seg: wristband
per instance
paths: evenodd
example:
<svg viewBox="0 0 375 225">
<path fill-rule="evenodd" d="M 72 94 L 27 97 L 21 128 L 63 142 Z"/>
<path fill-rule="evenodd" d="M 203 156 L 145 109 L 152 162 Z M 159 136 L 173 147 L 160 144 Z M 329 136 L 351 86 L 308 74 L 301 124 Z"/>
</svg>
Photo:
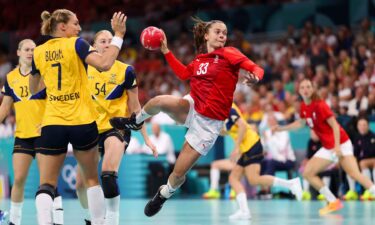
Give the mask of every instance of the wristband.
<svg viewBox="0 0 375 225">
<path fill-rule="evenodd" d="M 115 36 L 112 38 L 111 45 L 113 45 L 117 47 L 117 48 L 121 49 L 123 41 L 123 39 L 119 37 Z"/>
</svg>

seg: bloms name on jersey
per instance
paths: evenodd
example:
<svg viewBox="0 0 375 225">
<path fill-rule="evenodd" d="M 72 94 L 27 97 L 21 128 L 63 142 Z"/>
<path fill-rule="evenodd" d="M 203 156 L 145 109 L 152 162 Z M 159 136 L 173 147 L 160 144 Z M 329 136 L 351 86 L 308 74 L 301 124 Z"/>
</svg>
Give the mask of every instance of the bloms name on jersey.
<svg viewBox="0 0 375 225">
<path fill-rule="evenodd" d="M 78 92 L 74 92 L 76 93 L 72 93 L 63 95 L 56 96 L 54 95 L 50 95 L 49 97 L 49 101 L 64 101 L 75 100 L 80 98 L 80 93 Z"/>
<path fill-rule="evenodd" d="M 56 61 L 61 59 L 64 58 L 62 52 L 62 50 L 60 49 L 52 51 L 46 51 L 45 54 L 45 60 L 48 61 Z"/>
</svg>

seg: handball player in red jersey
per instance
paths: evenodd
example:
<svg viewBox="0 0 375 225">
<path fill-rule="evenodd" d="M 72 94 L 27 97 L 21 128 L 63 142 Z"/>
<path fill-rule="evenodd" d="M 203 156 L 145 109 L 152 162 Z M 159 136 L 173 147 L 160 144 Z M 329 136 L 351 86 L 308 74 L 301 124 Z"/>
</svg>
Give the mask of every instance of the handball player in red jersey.
<svg viewBox="0 0 375 225">
<path fill-rule="evenodd" d="M 190 94 L 182 98 L 169 95 L 156 96 L 146 103 L 141 112 L 136 115 L 134 114 L 129 118 L 116 117 L 111 119 L 112 126 L 119 129 L 129 128 L 137 130 L 141 128 L 144 120 L 162 111 L 166 113 L 179 123 L 184 124 L 188 129 L 185 138 L 185 143 L 166 185 L 162 185 L 152 200 L 150 200 L 146 206 L 144 211 L 147 216 L 153 216 L 160 210 L 164 202 L 184 183 L 186 174 L 199 158 L 202 155 L 206 155 L 214 144 L 223 126 L 224 121 L 229 115 L 233 99 L 233 95 L 238 79 L 239 69 L 245 70 L 247 74 L 246 78 L 248 83 L 257 83 L 263 76 L 264 70 L 250 60 L 238 50 L 232 47 L 224 47 L 227 39 L 227 27 L 222 21 L 214 20 L 207 22 L 197 19 L 193 29 L 195 45 L 197 52 L 197 56 L 186 66 L 179 61 L 167 47 L 167 40 L 165 36 L 162 40 L 161 50 L 170 66 L 176 75 L 182 80 L 190 80 L 191 91 Z"/>
<path fill-rule="evenodd" d="M 341 209 L 343 205 L 339 199 L 337 199 L 329 189 L 322 181 L 318 175 L 318 173 L 324 171 L 333 162 L 338 162 L 347 174 L 366 188 L 370 193 L 375 194 L 375 185 L 365 176 L 361 174 L 356 160 L 353 154 L 353 146 L 348 136 L 342 127 L 337 122 L 332 112 L 327 104 L 319 97 L 314 89 L 310 80 L 304 79 L 299 85 L 299 93 L 303 99 L 300 111 L 300 119 L 290 124 L 283 126 L 277 126 L 272 128 L 273 131 L 278 131 L 296 129 L 302 127 L 305 123 L 312 129 L 313 129 L 320 139 L 322 146 L 308 162 L 303 173 L 304 178 L 317 190 L 326 197 L 328 204 L 318 211 L 322 215 Z"/>
</svg>

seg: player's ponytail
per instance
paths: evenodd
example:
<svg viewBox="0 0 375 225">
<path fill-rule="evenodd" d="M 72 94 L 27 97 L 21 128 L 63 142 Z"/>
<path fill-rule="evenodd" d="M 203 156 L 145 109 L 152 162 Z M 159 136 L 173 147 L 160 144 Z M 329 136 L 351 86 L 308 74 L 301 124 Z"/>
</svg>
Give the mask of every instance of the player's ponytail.
<svg viewBox="0 0 375 225">
<path fill-rule="evenodd" d="M 41 14 L 42 23 L 41 30 L 41 34 L 44 35 L 52 35 L 55 31 L 56 27 L 58 23 L 67 23 L 72 15 L 74 15 L 74 13 L 69 10 L 65 9 L 57 9 L 51 14 L 47 11 L 43 11 Z"/>
<path fill-rule="evenodd" d="M 217 23 L 223 23 L 222 21 L 218 20 L 212 20 L 208 22 L 206 22 L 197 17 L 192 17 L 192 19 L 195 23 L 195 24 L 193 28 L 194 42 L 196 50 L 196 51 L 198 54 L 207 53 L 207 47 L 205 37 L 205 35 L 208 31 L 212 24 Z"/>
</svg>

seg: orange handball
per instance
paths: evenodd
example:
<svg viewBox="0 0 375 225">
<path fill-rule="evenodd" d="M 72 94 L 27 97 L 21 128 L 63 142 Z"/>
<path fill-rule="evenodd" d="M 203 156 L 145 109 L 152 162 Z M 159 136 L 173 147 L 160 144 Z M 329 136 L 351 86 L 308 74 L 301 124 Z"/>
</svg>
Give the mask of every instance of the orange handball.
<svg viewBox="0 0 375 225">
<path fill-rule="evenodd" d="M 160 29 L 151 25 L 143 30 L 140 36 L 140 40 L 142 44 L 144 47 L 145 48 L 149 50 L 157 50 L 160 48 L 161 44 L 161 42 L 164 38 L 164 32 Z"/>
</svg>

